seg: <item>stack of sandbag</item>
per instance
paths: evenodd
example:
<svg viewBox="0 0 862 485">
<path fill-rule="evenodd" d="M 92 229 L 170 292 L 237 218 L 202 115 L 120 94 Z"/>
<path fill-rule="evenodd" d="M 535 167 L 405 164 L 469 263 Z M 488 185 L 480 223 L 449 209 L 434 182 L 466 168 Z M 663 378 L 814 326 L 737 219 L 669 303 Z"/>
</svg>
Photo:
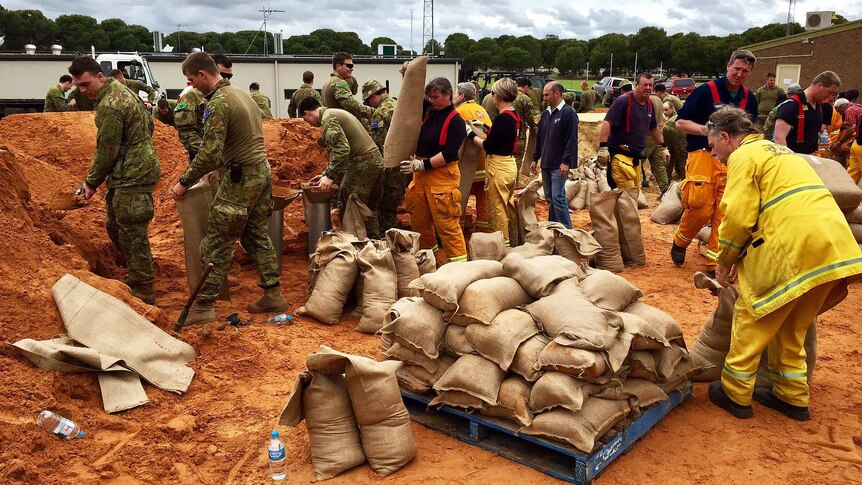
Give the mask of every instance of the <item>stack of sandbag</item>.
<svg viewBox="0 0 862 485">
<path fill-rule="evenodd" d="M 862 250 L 862 181 L 857 185 L 842 165 L 834 160 L 807 155 L 803 156 L 814 169 L 834 198 L 839 207 L 845 215 L 855 239 Z"/>
<path fill-rule="evenodd" d="M 306 371 L 299 374 L 293 390 L 280 417 L 279 424 L 294 426 L 306 420 L 311 450 L 311 459 L 315 474 L 315 481 L 326 480 L 367 461 L 373 470 L 381 476 L 390 475 L 412 460 L 416 453 L 416 446 L 410 426 L 410 418 L 402 400 L 395 374 L 402 364 L 391 361 L 379 362 L 363 357 L 342 353 L 321 345 L 320 350 L 308 358 Z"/>
<path fill-rule="evenodd" d="M 681 196 L 680 183 L 675 181 L 671 183 L 668 189 L 662 194 L 659 205 L 653 212 L 651 216 L 651 220 L 656 223 L 665 225 L 679 222 L 684 211 L 681 200 Z"/>
<path fill-rule="evenodd" d="M 543 221 L 527 234 L 523 245 L 506 249 L 506 254 L 517 253 L 527 259 L 538 256 L 556 254 L 575 262 L 584 269 L 592 263 L 595 256 L 602 250 L 601 246 L 590 233 L 582 229 L 570 229 L 557 222 Z"/>
<path fill-rule="evenodd" d="M 592 196 L 590 208 L 590 216 L 595 238 L 602 248 L 595 258 L 597 268 L 617 272 L 623 272 L 626 266 L 645 266 L 645 254 L 638 211 L 637 202 L 633 196 L 627 191 L 617 189 L 611 191 L 599 193 Z"/>
<path fill-rule="evenodd" d="M 697 370 L 690 360 L 679 324 L 669 315 L 638 300 L 643 293 L 621 277 L 607 271 L 593 269 L 560 255 L 544 254 L 526 256 L 512 250 L 501 261 L 483 260 L 444 266 L 435 273 L 422 276 L 412 284 L 422 297 L 403 298 L 394 304 L 386 318 L 387 324 L 380 331 L 385 357 L 406 363 L 396 375 L 402 387 L 416 393 L 430 393 L 430 406 L 446 405 L 467 409 L 511 421 L 522 433 L 553 438 L 589 453 L 603 434 L 625 417 L 638 415 L 642 409 L 667 398 L 667 393 L 688 386 L 689 378 Z M 547 249 L 554 249 L 553 227 L 544 226 Z"/>
</svg>

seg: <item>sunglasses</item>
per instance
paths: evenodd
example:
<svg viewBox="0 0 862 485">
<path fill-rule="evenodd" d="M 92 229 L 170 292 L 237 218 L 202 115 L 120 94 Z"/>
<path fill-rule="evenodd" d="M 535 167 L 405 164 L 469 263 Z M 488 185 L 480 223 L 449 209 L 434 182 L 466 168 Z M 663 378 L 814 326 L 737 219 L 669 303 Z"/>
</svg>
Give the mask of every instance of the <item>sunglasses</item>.
<svg viewBox="0 0 862 485">
<path fill-rule="evenodd" d="M 228 79 L 229 80 L 232 78 L 233 74 L 231 73 L 221 73 L 221 75 L 224 79 Z"/>
<path fill-rule="evenodd" d="M 753 55 L 741 53 L 733 56 L 734 61 L 735 60 L 739 59 L 740 60 L 744 60 L 749 63 L 753 63 L 752 64 L 756 62 L 756 58 Z"/>
<path fill-rule="evenodd" d="M 344 66 L 349 69 L 353 69 L 354 68 L 354 64 L 352 63 L 345 63 Z"/>
</svg>

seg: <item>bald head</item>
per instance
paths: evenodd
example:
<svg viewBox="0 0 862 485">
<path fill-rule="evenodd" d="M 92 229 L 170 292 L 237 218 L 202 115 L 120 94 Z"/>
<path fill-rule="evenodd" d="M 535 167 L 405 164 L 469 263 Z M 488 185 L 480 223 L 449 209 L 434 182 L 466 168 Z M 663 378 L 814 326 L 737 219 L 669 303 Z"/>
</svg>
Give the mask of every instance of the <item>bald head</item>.
<svg viewBox="0 0 862 485">
<path fill-rule="evenodd" d="M 558 106 L 562 99 L 562 94 L 564 90 L 563 86 L 559 82 L 551 81 L 546 84 L 543 90 L 542 98 L 549 106 L 554 107 Z"/>
</svg>

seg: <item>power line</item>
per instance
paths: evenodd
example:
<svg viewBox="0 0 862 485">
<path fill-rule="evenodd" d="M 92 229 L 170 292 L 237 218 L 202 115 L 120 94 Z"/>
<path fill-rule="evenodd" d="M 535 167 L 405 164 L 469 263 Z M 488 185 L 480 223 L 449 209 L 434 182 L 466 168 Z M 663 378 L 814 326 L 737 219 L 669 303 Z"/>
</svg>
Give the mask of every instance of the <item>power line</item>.
<svg viewBox="0 0 862 485">
<path fill-rule="evenodd" d="M 264 56 L 268 55 L 267 54 L 268 41 L 267 30 L 267 21 L 269 17 L 273 13 L 284 13 L 284 10 L 277 10 L 268 8 L 265 6 L 257 11 L 261 12 L 263 15 L 263 22 L 262 27 L 264 31 Z"/>
</svg>

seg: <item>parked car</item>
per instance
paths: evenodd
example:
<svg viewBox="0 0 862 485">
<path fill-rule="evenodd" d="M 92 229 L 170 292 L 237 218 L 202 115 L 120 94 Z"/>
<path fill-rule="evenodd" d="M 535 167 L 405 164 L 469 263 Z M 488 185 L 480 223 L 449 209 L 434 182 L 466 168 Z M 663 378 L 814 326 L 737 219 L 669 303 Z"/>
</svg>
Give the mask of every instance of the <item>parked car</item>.
<svg viewBox="0 0 862 485">
<path fill-rule="evenodd" d="M 623 78 L 609 77 L 604 77 L 599 81 L 595 83 L 592 87 L 594 91 L 596 91 L 598 97 L 600 98 L 604 96 L 606 88 L 609 86 L 619 86 L 624 79 Z"/>
<path fill-rule="evenodd" d="M 684 100 L 688 95 L 692 93 L 696 87 L 695 81 L 691 78 L 671 78 L 662 82 L 667 89 L 667 92 L 676 96 Z"/>
<path fill-rule="evenodd" d="M 612 104 L 615 99 L 621 95 L 621 86 L 624 84 L 630 84 L 630 82 L 623 78 L 618 78 L 612 77 L 610 78 L 605 78 L 600 82 L 605 82 L 601 90 L 597 90 L 598 82 L 594 87 L 597 93 L 597 95 L 602 101 L 603 106 L 608 107 Z"/>
<path fill-rule="evenodd" d="M 543 90 L 544 85 L 551 80 L 547 75 L 540 73 L 523 73 L 516 71 L 481 71 L 474 73 L 472 79 L 479 83 L 480 88 L 477 94 L 477 102 L 481 103 L 482 99 L 490 92 L 491 85 L 497 80 L 504 77 L 508 77 L 516 80 L 521 77 L 527 77 L 532 83 L 533 86 Z"/>
</svg>

